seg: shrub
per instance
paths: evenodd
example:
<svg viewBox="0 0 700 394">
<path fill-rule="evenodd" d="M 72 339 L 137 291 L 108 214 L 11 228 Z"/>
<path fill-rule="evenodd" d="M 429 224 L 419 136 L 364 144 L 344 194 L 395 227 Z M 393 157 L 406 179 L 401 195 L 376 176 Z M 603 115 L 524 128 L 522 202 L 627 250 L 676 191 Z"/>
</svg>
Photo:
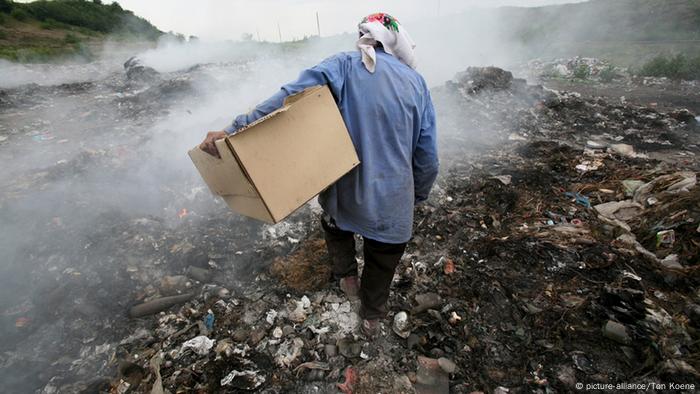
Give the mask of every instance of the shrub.
<svg viewBox="0 0 700 394">
<path fill-rule="evenodd" d="M 661 55 L 652 59 L 641 67 L 640 74 L 644 76 L 659 77 L 665 77 L 677 80 L 682 79 L 690 80 L 695 79 L 700 79 L 700 55 L 693 58 L 678 53 L 677 55 L 669 57 Z"/>
<path fill-rule="evenodd" d="M 591 71 L 588 65 L 584 64 L 582 64 L 575 68 L 573 75 L 575 78 L 584 80 L 589 78 L 591 74 Z"/>
<path fill-rule="evenodd" d="M 9 13 L 11 12 L 13 8 L 13 4 L 11 1 L 7 0 L 0 0 L 0 13 Z"/>
<path fill-rule="evenodd" d="M 58 29 L 64 26 L 64 25 L 51 18 L 49 18 L 39 24 L 43 30 L 44 29 L 49 30 Z"/>
<path fill-rule="evenodd" d="M 13 8 L 10 14 L 13 18 L 19 21 L 24 21 L 29 20 L 30 16 L 25 10 L 21 8 L 17 7 Z"/>
<path fill-rule="evenodd" d="M 80 39 L 75 35 L 72 33 L 67 33 L 64 38 L 64 42 L 68 44 L 76 44 L 80 43 Z"/>
<path fill-rule="evenodd" d="M 609 65 L 600 71 L 599 76 L 600 80 L 605 83 L 608 83 L 613 81 L 617 76 L 617 74 L 615 70 L 615 66 Z"/>
<path fill-rule="evenodd" d="M 6 38 L 7 38 L 7 34 L 4 30 L 0 30 L 0 40 L 2 40 Z"/>
<path fill-rule="evenodd" d="M 117 33 L 121 32 L 146 35 L 150 38 L 159 36 L 161 32 L 147 21 L 134 15 L 132 12 L 124 10 L 116 2 L 109 5 L 103 5 L 98 2 L 89 1 L 71 0 L 53 1 L 39 0 L 20 5 L 22 9 L 40 21 L 45 22 L 51 19 L 63 24 L 84 28 L 103 33 Z M 15 5 L 15 9 L 20 7 Z"/>
</svg>

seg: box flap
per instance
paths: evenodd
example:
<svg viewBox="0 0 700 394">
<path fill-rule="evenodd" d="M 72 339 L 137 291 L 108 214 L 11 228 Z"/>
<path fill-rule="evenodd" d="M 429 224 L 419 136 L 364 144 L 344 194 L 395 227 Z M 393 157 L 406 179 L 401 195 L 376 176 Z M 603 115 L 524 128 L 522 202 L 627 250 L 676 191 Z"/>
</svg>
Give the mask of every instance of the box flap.
<svg viewBox="0 0 700 394">
<path fill-rule="evenodd" d="M 224 138 L 215 142 L 221 158 L 215 157 L 196 147 L 188 152 L 195 166 L 213 194 L 221 196 L 230 207 L 241 214 L 272 223 L 273 219 L 259 195 L 242 170 L 237 160 L 231 151 Z"/>
<path fill-rule="evenodd" d="M 235 134 L 229 137 L 228 141 L 235 155 L 268 209 L 274 221 L 278 222 L 311 199 L 322 190 L 360 163 L 336 104 L 327 85 L 306 90 L 287 102 L 289 110 L 267 119 L 265 122 L 252 125 L 249 132 Z"/>
<path fill-rule="evenodd" d="M 253 198 L 244 196 L 222 196 L 223 199 L 232 210 L 244 215 L 250 217 L 272 224 L 276 223 L 261 198 L 257 197 Z"/>
<path fill-rule="evenodd" d="M 225 138 L 215 142 L 222 158 L 215 157 L 207 153 L 196 147 L 188 152 L 189 155 L 192 160 L 212 192 L 218 196 L 235 195 L 257 198 L 259 196 L 252 184 L 243 172 L 235 157 L 226 143 Z"/>
<path fill-rule="evenodd" d="M 236 131 L 234 135 L 237 134 L 241 133 L 260 123 L 261 123 L 288 110 L 289 106 L 287 105 L 286 105 L 286 100 L 284 106 L 272 112 L 265 116 L 260 118 L 253 122 L 237 130 Z"/>
<path fill-rule="evenodd" d="M 294 95 L 289 96 L 285 98 L 284 103 L 285 106 L 289 106 L 302 98 L 306 97 L 321 89 L 327 88 L 326 85 L 318 85 L 316 86 L 310 87 Z"/>
</svg>

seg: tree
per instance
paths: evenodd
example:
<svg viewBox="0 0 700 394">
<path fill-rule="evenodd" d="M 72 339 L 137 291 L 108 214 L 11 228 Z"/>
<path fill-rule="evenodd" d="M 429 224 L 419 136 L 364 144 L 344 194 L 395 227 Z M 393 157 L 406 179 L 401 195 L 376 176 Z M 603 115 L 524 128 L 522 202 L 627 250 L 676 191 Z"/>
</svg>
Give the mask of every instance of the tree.
<svg viewBox="0 0 700 394">
<path fill-rule="evenodd" d="M 0 0 L 0 12 L 5 13 L 9 13 L 11 12 L 13 8 L 13 4 L 12 1 L 8 0 Z"/>
<path fill-rule="evenodd" d="M 241 36 L 241 40 L 244 41 L 252 41 L 253 39 L 253 35 L 250 33 L 243 33 Z"/>
</svg>

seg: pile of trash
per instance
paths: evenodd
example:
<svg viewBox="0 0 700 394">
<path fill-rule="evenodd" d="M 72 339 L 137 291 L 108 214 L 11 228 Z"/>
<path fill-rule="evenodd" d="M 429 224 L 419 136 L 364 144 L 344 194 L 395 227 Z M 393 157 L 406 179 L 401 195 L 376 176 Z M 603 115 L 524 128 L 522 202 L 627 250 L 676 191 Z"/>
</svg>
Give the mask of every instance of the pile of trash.
<svg viewBox="0 0 700 394">
<path fill-rule="evenodd" d="M 609 62 L 598 58 L 581 57 L 577 57 L 566 59 L 561 58 L 547 61 L 539 59 L 530 60 L 524 68 L 527 72 L 529 76 L 535 76 L 541 79 L 552 78 L 574 78 L 600 80 L 602 75 L 605 80 L 604 73 L 611 73 L 610 77 L 613 78 L 628 75 L 627 70 L 613 65 Z"/>
<path fill-rule="evenodd" d="M 273 259 L 269 271 L 258 272 L 253 286 L 239 286 L 228 294 L 190 300 L 184 307 L 157 316 L 157 328 L 147 337 L 128 344 L 128 361 L 140 366 L 140 382 L 123 373 L 111 384 L 141 392 L 153 390 L 266 390 L 270 392 L 449 392 L 546 390 L 571 391 L 578 382 L 631 383 L 674 381 L 698 385 L 697 359 L 700 298 L 697 269 L 700 241 L 700 209 L 696 181 L 698 147 L 688 123 L 667 114 L 551 91 L 513 80 L 503 71 L 472 69 L 435 93 L 436 99 L 462 102 L 474 125 L 463 129 L 478 130 L 482 121 L 499 130 L 490 137 L 491 150 L 475 151 L 462 148 L 462 160 L 450 161 L 431 199 L 417 210 L 414 236 L 397 272 L 390 302 L 390 315 L 379 338 L 371 341 L 357 334 L 356 306 L 328 282 L 307 283 L 310 275 L 330 277 L 313 271 L 318 264 L 326 264 L 318 231 L 309 231 L 286 257 Z M 652 159 L 651 147 L 671 157 Z M 447 127 L 444 142 L 449 141 L 458 130 Z M 493 82 L 478 78 L 493 75 Z"/>
<path fill-rule="evenodd" d="M 348 300 L 331 281 L 316 208 L 307 206 L 277 226 L 262 225 L 229 212 L 191 177 L 166 181 L 168 219 L 117 212 L 90 219 L 57 217 L 43 224 L 34 245 L 15 260 L 31 266 L 35 297 L 2 312 L 3 344 L 0 367 L 15 376 L 5 387 L 19 388 L 22 381 L 35 380 L 40 393 L 318 392 L 377 393 L 570 392 L 580 383 L 640 384 L 677 382 L 692 392 L 700 383 L 700 300 L 698 268 L 700 249 L 699 137 L 695 115 L 684 109 L 668 112 L 531 85 L 498 68 L 471 68 L 432 92 L 439 118 L 442 171 L 430 199 L 416 208 L 415 233 L 396 272 L 389 302 L 389 313 L 376 340 L 358 334 L 357 302 Z M 56 180 L 79 179 L 83 167 L 99 168 L 107 178 L 116 176 L 130 156 L 117 150 L 87 154 L 11 185 L 2 202 Z M 133 63 L 132 82 L 123 77 L 121 84 L 136 86 L 123 106 L 151 105 L 132 98 L 170 80 Z M 90 198 L 73 202 L 84 212 L 92 211 Z M 133 115 L 139 120 L 159 112 L 155 106 Z"/>
</svg>

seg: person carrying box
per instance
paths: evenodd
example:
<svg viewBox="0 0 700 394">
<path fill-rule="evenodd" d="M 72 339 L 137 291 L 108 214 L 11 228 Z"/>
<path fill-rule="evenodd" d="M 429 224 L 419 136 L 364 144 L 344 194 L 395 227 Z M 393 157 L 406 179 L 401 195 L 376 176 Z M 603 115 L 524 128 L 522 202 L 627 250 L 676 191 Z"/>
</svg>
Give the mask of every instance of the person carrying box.
<svg viewBox="0 0 700 394">
<path fill-rule="evenodd" d="M 362 332 L 369 337 L 376 335 L 380 320 L 386 316 L 391 283 L 397 266 L 412 235 L 414 205 L 427 199 L 438 172 L 435 113 L 429 90 L 422 76 L 415 70 L 414 43 L 399 21 L 384 12 L 366 16 L 359 25 L 358 51 L 339 53 L 302 72 L 297 80 L 285 85 L 275 94 L 247 114 L 236 117 L 232 124 L 222 131 L 209 133 L 199 148 L 218 157 L 215 142 L 282 107 L 285 98 L 317 85 L 328 85 L 337 104 L 361 163 L 319 195 L 319 202 L 325 212 L 321 221 L 333 267 L 333 275 L 348 298 L 355 299 L 359 296 L 361 303 Z M 362 235 L 364 242 L 364 265 L 361 281 L 358 276 L 354 234 Z"/>
</svg>

